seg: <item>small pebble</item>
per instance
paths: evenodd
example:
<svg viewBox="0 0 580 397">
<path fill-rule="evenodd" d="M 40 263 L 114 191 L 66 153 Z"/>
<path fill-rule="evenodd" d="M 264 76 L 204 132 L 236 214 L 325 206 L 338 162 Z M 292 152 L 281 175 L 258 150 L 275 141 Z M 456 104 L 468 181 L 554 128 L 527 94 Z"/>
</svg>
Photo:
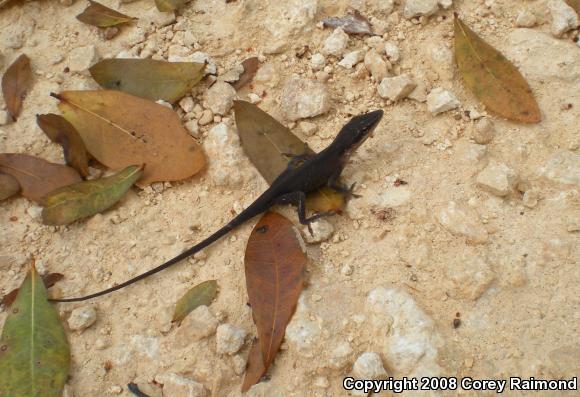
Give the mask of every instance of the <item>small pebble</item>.
<svg viewBox="0 0 580 397">
<path fill-rule="evenodd" d="M 95 309 L 91 306 L 83 306 L 73 310 L 67 322 L 68 322 L 69 328 L 73 331 L 82 331 L 86 329 L 92 325 L 96 322 L 97 316 Z"/>
</svg>

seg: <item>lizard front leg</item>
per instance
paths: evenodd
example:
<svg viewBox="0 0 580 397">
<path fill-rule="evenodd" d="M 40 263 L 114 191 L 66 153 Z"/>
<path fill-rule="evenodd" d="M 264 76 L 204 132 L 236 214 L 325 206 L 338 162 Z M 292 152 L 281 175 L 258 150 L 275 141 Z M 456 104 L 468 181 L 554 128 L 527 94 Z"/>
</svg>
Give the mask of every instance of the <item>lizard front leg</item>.
<svg viewBox="0 0 580 397">
<path fill-rule="evenodd" d="M 274 204 L 292 204 L 297 206 L 297 211 L 300 223 L 307 226 L 309 231 L 312 236 L 313 232 L 310 224 L 316 220 L 322 217 L 335 214 L 332 212 L 325 212 L 316 214 L 310 217 L 306 217 L 305 200 L 305 193 L 301 191 L 287 193 L 281 196 L 274 200 Z"/>
<path fill-rule="evenodd" d="M 346 199 L 355 198 L 359 198 L 363 196 L 354 193 L 354 189 L 356 185 L 356 181 L 349 187 L 343 185 L 338 182 L 342 169 L 331 176 L 328 181 L 327 186 L 336 191 L 344 195 Z"/>
</svg>

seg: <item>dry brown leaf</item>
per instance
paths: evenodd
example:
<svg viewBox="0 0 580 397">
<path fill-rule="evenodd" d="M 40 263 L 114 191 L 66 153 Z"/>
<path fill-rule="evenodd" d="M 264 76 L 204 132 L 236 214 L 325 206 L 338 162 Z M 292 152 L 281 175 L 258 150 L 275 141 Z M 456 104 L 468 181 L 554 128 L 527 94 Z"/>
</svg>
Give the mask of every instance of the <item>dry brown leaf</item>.
<svg viewBox="0 0 580 397">
<path fill-rule="evenodd" d="M 57 188 L 79 182 L 81 178 L 75 169 L 64 165 L 51 163 L 43 159 L 25 154 L 0 154 L 0 172 L 8 174 L 12 176 L 17 180 L 21 187 L 23 196 L 31 200 L 41 203 L 44 196 L 51 191 Z"/>
<path fill-rule="evenodd" d="M 4 173 L 0 173 L 0 201 L 10 197 L 14 195 L 19 192 L 20 186 L 17 180 L 13 176 Z"/>
<path fill-rule="evenodd" d="M 350 34 L 365 35 L 375 35 L 372 31 L 371 25 L 369 21 L 357 10 L 352 10 L 348 14 L 341 18 L 337 17 L 328 17 L 323 19 L 324 26 L 329 26 L 335 28 L 341 27 L 346 33 Z"/>
<path fill-rule="evenodd" d="M 110 27 L 136 20 L 138 18 L 131 17 L 109 8 L 95 1 L 89 0 L 90 5 L 80 14 L 76 18 L 82 22 L 94 26 L 104 28 Z"/>
<path fill-rule="evenodd" d="M 22 54 L 9 66 L 2 78 L 2 91 L 7 108 L 13 120 L 15 121 L 19 115 L 22 109 L 22 104 L 30 87 L 32 80 L 32 72 L 29 58 L 24 54 Z"/>
<path fill-rule="evenodd" d="M 286 327 L 294 312 L 303 286 L 305 269 L 307 258 L 300 235 L 291 222 L 281 215 L 273 212 L 267 212 L 255 226 L 249 238 L 244 258 L 247 290 L 255 324 L 257 328 L 261 350 L 261 357 L 266 371 L 274 359 L 283 339 Z M 259 364 L 250 363 L 248 367 L 259 369 Z M 259 370 L 250 375 L 255 379 Z M 244 387 L 250 387 L 250 382 L 244 382 Z"/>
<path fill-rule="evenodd" d="M 245 59 L 242 63 L 243 69 L 244 67 L 244 72 L 240 75 L 239 80 L 234 83 L 233 86 L 236 91 L 240 89 L 252 81 L 259 67 L 259 61 L 257 57 L 250 57 L 252 58 Z"/>
<path fill-rule="evenodd" d="M 541 119 L 540 110 L 528 84 L 515 66 L 498 51 L 479 37 L 460 20 L 455 13 L 454 25 L 455 41 L 455 59 L 460 73 L 467 88 L 486 106 L 487 110 L 510 120 L 525 123 L 538 123 Z"/>
<path fill-rule="evenodd" d="M 64 117 L 54 114 L 45 114 L 43 115 L 37 115 L 37 123 L 39 126 L 52 141 L 61 145 L 63 149 L 64 156 L 66 164 L 76 169 L 81 175 L 85 177 L 89 175 L 88 166 L 89 157 L 81 137 L 71 124 Z"/>
<path fill-rule="evenodd" d="M 77 130 L 81 136 L 89 153 L 100 162 L 110 168 L 121 169 L 134 164 L 145 164 L 142 178 L 138 182 L 139 187 L 158 181 L 173 181 L 185 179 L 197 173 L 204 167 L 206 160 L 202 150 L 192 137 L 183 128 L 177 115 L 173 110 L 153 102 L 118 91 L 103 90 L 101 91 L 67 91 L 52 95 L 61 101 L 58 105 L 64 116 Z"/>
</svg>

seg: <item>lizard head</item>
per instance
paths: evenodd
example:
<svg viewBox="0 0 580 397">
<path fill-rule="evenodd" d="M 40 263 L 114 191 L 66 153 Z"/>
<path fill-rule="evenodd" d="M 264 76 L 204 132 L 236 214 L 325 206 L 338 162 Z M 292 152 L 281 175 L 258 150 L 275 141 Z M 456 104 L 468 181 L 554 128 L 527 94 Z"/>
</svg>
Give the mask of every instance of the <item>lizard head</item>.
<svg viewBox="0 0 580 397">
<path fill-rule="evenodd" d="M 353 117 L 340 131 L 334 142 L 341 145 L 343 150 L 347 153 L 350 153 L 358 148 L 372 133 L 380 121 L 383 115 L 383 110 L 377 110 Z"/>
</svg>

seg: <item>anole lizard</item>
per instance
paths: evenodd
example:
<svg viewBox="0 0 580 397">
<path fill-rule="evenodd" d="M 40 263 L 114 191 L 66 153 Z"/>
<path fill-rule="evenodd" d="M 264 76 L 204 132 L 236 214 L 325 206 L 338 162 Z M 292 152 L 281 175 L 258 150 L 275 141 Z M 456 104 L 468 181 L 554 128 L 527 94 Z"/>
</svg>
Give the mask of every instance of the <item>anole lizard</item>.
<svg viewBox="0 0 580 397">
<path fill-rule="evenodd" d="M 352 189 L 338 185 L 338 179 L 352 152 L 358 148 L 369 136 L 381 120 L 383 113 L 382 109 L 371 112 L 353 117 L 342 129 L 330 145 L 319 153 L 312 155 L 299 155 L 292 158 L 289 162 L 287 169 L 276 178 L 268 189 L 264 192 L 250 205 L 227 224 L 196 245 L 164 263 L 138 276 L 113 287 L 86 296 L 74 298 L 50 299 L 56 302 L 73 302 L 87 300 L 116 291 L 161 271 L 202 250 L 245 222 L 266 211 L 271 207 L 278 204 L 293 204 L 297 206 L 299 220 L 301 224 L 307 225 L 322 216 L 328 215 L 328 213 L 321 213 L 307 218 L 305 212 L 305 194 L 324 186 L 327 186 L 345 194 L 350 194 Z"/>
</svg>

